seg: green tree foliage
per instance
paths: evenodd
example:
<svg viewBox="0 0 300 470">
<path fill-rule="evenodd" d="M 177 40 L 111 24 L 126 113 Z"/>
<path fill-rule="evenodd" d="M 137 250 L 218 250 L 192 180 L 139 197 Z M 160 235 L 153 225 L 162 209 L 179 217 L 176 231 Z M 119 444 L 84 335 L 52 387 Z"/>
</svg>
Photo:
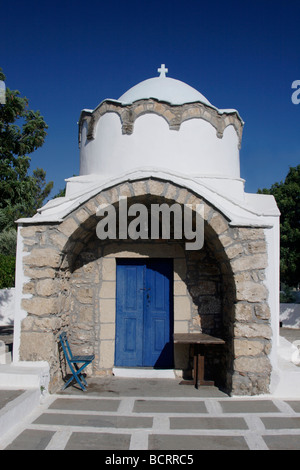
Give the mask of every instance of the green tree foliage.
<svg viewBox="0 0 300 470">
<path fill-rule="evenodd" d="M 258 193 L 265 194 L 270 194 L 274 196 L 281 214 L 280 221 L 280 265 L 281 281 L 291 287 L 295 287 L 299 285 L 300 281 L 300 196 L 300 165 L 295 167 L 291 167 L 286 177 L 285 181 L 273 184 L 270 189 L 259 190 Z"/>
<path fill-rule="evenodd" d="M 14 287 L 15 283 L 15 256 L 11 255 L 6 255 L 0 254 L 0 289 L 2 289 L 10 287 Z"/>
<path fill-rule="evenodd" d="M 46 183 L 46 172 L 39 167 L 29 175 L 31 159 L 29 155 L 42 146 L 46 137 L 48 127 L 39 111 L 29 110 L 28 99 L 20 96 L 20 92 L 16 90 L 12 91 L 6 87 L 6 104 L 0 104 L 0 286 L 5 287 L 11 287 L 14 280 L 14 272 L 16 241 L 16 230 L 15 221 L 21 217 L 30 217 L 34 215 L 37 209 L 43 205 L 43 201 L 47 198 L 53 186 L 53 182 Z M 0 67 L 0 80 L 5 81 L 5 75 Z"/>
</svg>

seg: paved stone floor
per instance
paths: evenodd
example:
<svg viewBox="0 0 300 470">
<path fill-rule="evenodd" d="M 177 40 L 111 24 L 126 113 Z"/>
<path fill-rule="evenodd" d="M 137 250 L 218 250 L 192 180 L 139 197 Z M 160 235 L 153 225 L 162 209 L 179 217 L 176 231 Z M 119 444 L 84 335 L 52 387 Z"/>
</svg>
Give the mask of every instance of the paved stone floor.
<svg viewBox="0 0 300 470">
<path fill-rule="evenodd" d="M 198 390 L 188 386 L 180 386 L 176 380 L 147 380 L 106 378 L 90 381 L 87 393 L 70 386 L 66 391 L 50 396 L 27 418 L 0 441 L 0 450 L 95 450 L 129 452 L 144 450 L 149 452 L 170 451 L 180 453 L 203 450 L 300 450 L 300 390 L 298 400 L 281 400 L 268 397 L 250 397 L 231 398 L 214 387 L 202 387 Z M 25 391 L 0 391 L 0 409 Z M 300 330 L 281 328 L 279 333 L 291 342 L 300 338 Z M 12 348 L 13 334 L 12 328 L 1 327 L 0 338 Z"/>
<path fill-rule="evenodd" d="M 58 394 L 49 396 L 29 417 L 0 442 L 0 450 L 102 450 L 108 452 L 115 451 L 116 456 L 122 451 L 132 452 L 141 450 L 156 451 L 195 452 L 199 450 L 300 450 L 300 400 L 288 400 L 265 397 L 246 397 L 232 398 L 213 387 L 201 387 L 198 391 L 193 387 L 179 384 L 179 380 L 106 378 L 90 381 L 88 392 L 83 392 L 72 386 Z"/>
</svg>

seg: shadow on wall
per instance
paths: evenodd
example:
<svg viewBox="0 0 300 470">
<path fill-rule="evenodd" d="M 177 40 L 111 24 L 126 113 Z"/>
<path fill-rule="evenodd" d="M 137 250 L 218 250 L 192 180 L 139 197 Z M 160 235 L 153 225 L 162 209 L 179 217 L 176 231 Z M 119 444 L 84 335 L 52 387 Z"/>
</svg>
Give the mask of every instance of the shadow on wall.
<svg viewBox="0 0 300 470">
<path fill-rule="evenodd" d="M 300 328 L 300 304 L 285 303 L 281 303 L 280 306 L 280 322 L 282 322 L 282 326 L 286 328 Z"/>
<path fill-rule="evenodd" d="M 14 316 L 15 294 L 15 288 L 11 288 L 9 289 L 1 289 L 0 292 L 0 326 L 13 325 L 14 321 Z"/>
</svg>

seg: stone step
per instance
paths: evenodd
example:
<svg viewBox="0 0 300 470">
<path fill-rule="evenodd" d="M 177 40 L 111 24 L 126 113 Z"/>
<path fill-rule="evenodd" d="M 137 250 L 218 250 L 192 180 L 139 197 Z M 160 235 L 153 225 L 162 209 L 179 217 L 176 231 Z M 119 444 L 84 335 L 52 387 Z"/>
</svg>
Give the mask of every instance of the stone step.
<svg viewBox="0 0 300 470">
<path fill-rule="evenodd" d="M 38 388 L 42 390 L 48 390 L 49 378 L 49 366 L 47 363 L 39 362 L 18 362 L 20 363 L 2 364 L 0 366 L 0 388 L 6 388 L 4 387 L 25 389 L 30 388 Z"/>
<path fill-rule="evenodd" d="M 49 381 L 49 365 L 44 362 L 20 362 L 16 364 L 0 364 L 0 397 L 4 402 L 4 406 L 0 407 L 0 439 L 33 412 L 47 394 Z"/>
<path fill-rule="evenodd" d="M 120 367 L 121 368 L 115 367 L 113 370 L 113 375 L 117 377 L 136 378 L 176 378 L 176 371 L 172 369 L 165 369 L 159 370 L 161 369 L 146 368 L 138 367 L 140 368 Z"/>
<path fill-rule="evenodd" d="M 39 388 L 32 388 L 27 390 L 21 390 L 19 395 L 15 398 L 9 399 L 11 394 L 11 390 L 0 390 L 0 395 L 6 394 L 8 397 L 8 401 L 0 410 L 0 440 L 16 426 L 23 422 L 36 408 L 40 403 L 41 393 Z"/>
</svg>

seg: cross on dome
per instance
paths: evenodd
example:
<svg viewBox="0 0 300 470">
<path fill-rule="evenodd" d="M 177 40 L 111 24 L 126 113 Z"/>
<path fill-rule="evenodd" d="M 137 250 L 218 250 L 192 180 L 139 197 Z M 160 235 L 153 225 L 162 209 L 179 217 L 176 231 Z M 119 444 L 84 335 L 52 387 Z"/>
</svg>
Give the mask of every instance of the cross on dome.
<svg viewBox="0 0 300 470">
<path fill-rule="evenodd" d="M 160 77 L 164 78 L 166 77 L 166 73 L 168 73 L 168 69 L 166 67 L 165 69 L 165 64 L 161 64 L 161 65 L 160 69 L 159 67 L 157 71 L 160 73 Z"/>
</svg>

